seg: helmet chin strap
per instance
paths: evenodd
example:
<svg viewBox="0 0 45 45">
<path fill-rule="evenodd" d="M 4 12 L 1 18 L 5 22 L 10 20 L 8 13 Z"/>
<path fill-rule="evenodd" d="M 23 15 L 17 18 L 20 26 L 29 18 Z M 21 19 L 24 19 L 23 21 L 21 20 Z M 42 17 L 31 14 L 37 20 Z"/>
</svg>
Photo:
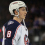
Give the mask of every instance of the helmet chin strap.
<svg viewBox="0 0 45 45">
<path fill-rule="evenodd" d="M 18 11 L 18 15 L 13 15 L 19 18 L 19 13 Z"/>
<path fill-rule="evenodd" d="M 25 27 L 26 25 L 24 19 L 23 18 L 23 23 Z"/>
</svg>

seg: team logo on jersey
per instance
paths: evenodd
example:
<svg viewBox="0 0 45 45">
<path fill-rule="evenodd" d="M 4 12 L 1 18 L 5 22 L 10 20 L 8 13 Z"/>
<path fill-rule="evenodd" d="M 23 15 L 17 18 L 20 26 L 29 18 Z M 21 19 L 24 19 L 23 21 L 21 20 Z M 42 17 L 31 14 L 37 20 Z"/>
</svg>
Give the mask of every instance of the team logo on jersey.
<svg viewBox="0 0 45 45">
<path fill-rule="evenodd" d="M 25 45 L 29 45 L 29 40 L 27 35 L 25 35 L 24 40 Z"/>
<path fill-rule="evenodd" d="M 9 25 L 15 23 L 13 21 L 9 21 L 8 24 Z"/>
</svg>

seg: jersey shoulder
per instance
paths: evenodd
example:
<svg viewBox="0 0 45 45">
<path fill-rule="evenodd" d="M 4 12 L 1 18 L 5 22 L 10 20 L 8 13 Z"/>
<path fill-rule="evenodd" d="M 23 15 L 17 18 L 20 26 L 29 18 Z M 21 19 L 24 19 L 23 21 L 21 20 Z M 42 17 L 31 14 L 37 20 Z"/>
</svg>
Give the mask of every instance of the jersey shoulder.
<svg viewBox="0 0 45 45">
<path fill-rule="evenodd" d="M 5 28 L 11 29 L 9 28 L 13 29 L 16 29 L 18 26 L 19 25 L 21 24 L 19 23 L 15 20 L 12 19 L 10 20 L 6 23 L 4 24 Z"/>
</svg>

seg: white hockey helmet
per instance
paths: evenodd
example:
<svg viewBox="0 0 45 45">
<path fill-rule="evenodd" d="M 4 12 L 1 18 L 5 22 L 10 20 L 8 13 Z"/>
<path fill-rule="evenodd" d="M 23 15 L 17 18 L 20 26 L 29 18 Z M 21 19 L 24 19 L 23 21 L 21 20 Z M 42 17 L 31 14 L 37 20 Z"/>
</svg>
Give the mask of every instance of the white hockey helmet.
<svg viewBox="0 0 45 45">
<path fill-rule="evenodd" d="M 16 10 L 19 14 L 19 8 L 22 7 L 27 7 L 25 3 L 22 1 L 14 1 L 10 3 L 9 7 L 9 11 L 11 15 L 15 15 L 13 11 L 15 8 Z"/>
</svg>

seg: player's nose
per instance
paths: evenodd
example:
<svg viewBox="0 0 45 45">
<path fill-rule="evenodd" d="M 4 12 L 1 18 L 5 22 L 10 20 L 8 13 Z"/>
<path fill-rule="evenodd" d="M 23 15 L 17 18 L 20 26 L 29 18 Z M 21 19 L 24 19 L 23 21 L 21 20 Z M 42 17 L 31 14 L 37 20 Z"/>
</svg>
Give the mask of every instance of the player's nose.
<svg viewBox="0 0 45 45">
<path fill-rule="evenodd" d="M 25 14 L 27 14 L 27 11 L 25 11 Z"/>
</svg>

